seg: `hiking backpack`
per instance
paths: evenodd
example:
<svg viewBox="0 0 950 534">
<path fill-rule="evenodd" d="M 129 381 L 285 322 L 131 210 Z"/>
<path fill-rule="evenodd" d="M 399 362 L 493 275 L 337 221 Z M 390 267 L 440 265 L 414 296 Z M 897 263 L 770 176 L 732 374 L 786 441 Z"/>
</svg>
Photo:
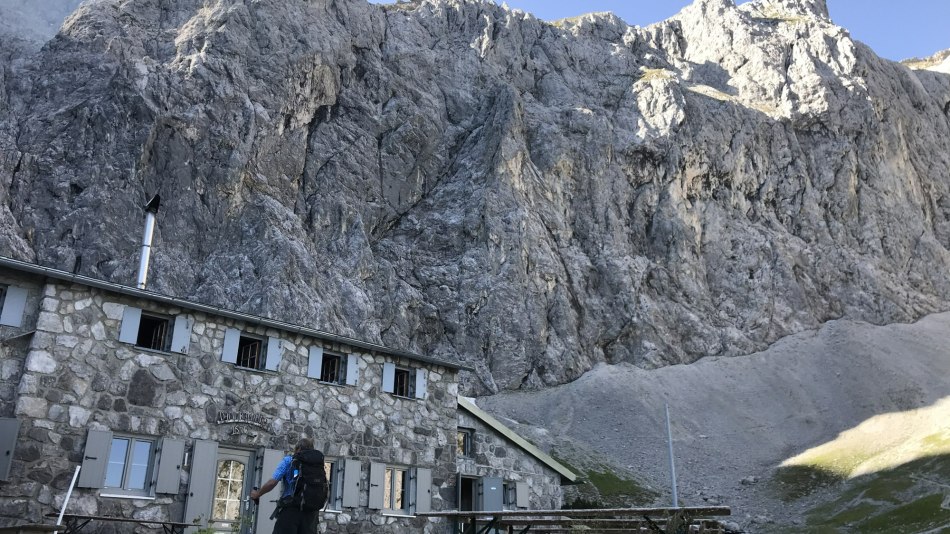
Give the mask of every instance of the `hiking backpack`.
<svg viewBox="0 0 950 534">
<path fill-rule="evenodd" d="M 303 511 L 314 511 L 321 510 L 326 505 L 328 496 L 328 482 L 326 476 L 323 452 L 312 449 L 296 453 L 293 457 L 291 465 L 294 475 L 293 499 L 291 505 Z"/>
</svg>

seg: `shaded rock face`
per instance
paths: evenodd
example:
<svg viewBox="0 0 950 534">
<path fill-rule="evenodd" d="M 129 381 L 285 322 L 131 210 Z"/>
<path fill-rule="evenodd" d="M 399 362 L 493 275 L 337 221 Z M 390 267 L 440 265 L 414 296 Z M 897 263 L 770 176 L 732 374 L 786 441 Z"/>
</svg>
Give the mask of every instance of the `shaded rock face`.
<svg viewBox="0 0 950 534">
<path fill-rule="evenodd" d="M 735 5 L 730 0 L 700 0 L 669 21 L 644 28 L 630 27 L 612 15 L 592 15 L 552 24 L 487 2 L 444 0 L 377 6 L 358 0 L 103 0 L 82 6 L 33 60 L 5 68 L 0 153 L 0 252 L 128 284 L 134 280 L 144 201 L 155 192 L 163 196 L 149 288 L 205 302 L 310 325 L 476 366 L 464 388 L 469 394 L 538 387 L 574 380 L 597 362 L 627 362 L 646 368 L 693 361 L 703 355 L 748 353 L 789 334 L 842 315 L 874 322 L 905 321 L 946 307 L 950 291 L 950 76 L 884 61 L 830 22 L 820 0 L 786 0 Z"/>
</svg>

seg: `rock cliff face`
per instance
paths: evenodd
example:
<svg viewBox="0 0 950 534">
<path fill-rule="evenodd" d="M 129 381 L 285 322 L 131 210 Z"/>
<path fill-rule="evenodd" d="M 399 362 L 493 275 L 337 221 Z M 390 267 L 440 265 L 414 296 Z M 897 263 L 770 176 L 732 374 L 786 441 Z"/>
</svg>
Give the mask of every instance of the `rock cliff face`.
<svg viewBox="0 0 950 534">
<path fill-rule="evenodd" d="M 597 362 L 629 362 L 645 368 L 693 361 L 702 355 L 750 353 L 788 334 L 843 316 L 880 323 L 909 320 L 948 306 L 950 281 L 950 76 L 884 61 L 829 20 L 823 0 L 757 1 L 737 7 L 729 0 L 699 0 L 668 21 L 641 29 L 604 14 L 551 23 L 485 1 L 435 0 L 380 6 L 356 0 L 100 0 L 82 6 L 31 60 L 4 61 L 0 124 L 0 252 L 120 282 L 133 282 L 143 215 L 138 207 L 154 192 L 163 197 L 150 288 L 470 363 L 478 367 L 465 389 L 475 393 L 550 385 L 575 379 Z"/>
</svg>

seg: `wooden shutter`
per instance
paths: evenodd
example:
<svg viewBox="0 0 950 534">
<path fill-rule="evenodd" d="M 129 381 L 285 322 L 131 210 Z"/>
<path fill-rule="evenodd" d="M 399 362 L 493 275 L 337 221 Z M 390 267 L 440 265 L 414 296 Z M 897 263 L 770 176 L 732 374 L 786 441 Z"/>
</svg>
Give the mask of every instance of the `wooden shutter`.
<svg viewBox="0 0 950 534">
<path fill-rule="evenodd" d="M 503 510 L 504 504 L 504 487 L 502 478 L 488 477 L 483 477 L 481 480 L 482 497 L 481 501 L 482 505 L 480 509 L 484 511 L 498 511 Z"/>
<path fill-rule="evenodd" d="M 354 459 L 345 459 L 344 463 L 342 493 L 342 507 L 355 507 L 359 506 L 360 487 L 361 475 L 361 461 Z"/>
<path fill-rule="evenodd" d="M 88 488 L 103 488 L 105 472 L 109 457 L 113 435 L 112 431 L 89 430 L 87 436 L 79 478 L 77 482 L 77 487 Z"/>
<path fill-rule="evenodd" d="M 175 317 L 172 336 L 171 351 L 176 353 L 187 354 L 189 349 L 192 330 L 193 322 L 187 315 L 179 315 Z"/>
<path fill-rule="evenodd" d="M 321 377 L 321 373 L 323 356 L 323 347 L 310 346 L 309 350 L 308 369 L 307 376 L 313 378 L 319 379 Z"/>
<path fill-rule="evenodd" d="M 267 494 L 260 499 L 257 509 L 257 522 L 254 530 L 255 534 L 271 534 L 274 530 L 275 519 L 269 519 L 276 507 L 276 501 L 280 495 L 281 487 L 279 485 L 275 492 Z M 281 462 L 285 455 L 283 451 L 270 449 L 263 450 L 263 458 L 262 465 L 258 487 L 270 479 Z"/>
<path fill-rule="evenodd" d="M 179 494 L 180 479 L 185 446 L 185 441 L 180 439 L 162 438 L 159 447 L 159 454 L 156 467 L 155 488 L 155 493 Z"/>
<path fill-rule="evenodd" d="M 515 503 L 517 508 L 529 508 L 529 487 L 527 483 L 523 482 L 516 482 L 516 499 Z"/>
<path fill-rule="evenodd" d="M 18 432 L 20 424 L 19 420 L 15 418 L 0 418 L 0 481 L 4 481 L 8 480 L 18 436 Z"/>
<path fill-rule="evenodd" d="M 185 506 L 185 513 L 183 522 L 197 526 L 186 528 L 186 533 L 193 533 L 206 526 L 211 507 L 215 479 L 218 443 L 213 441 L 205 440 L 196 440 L 194 443 L 190 469 L 188 491 Z"/>
<path fill-rule="evenodd" d="M 225 334 L 224 344 L 223 346 L 221 360 L 229 363 L 236 364 L 238 347 L 240 338 L 240 331 L 233 328 L 227 328 Z"/>
<path fill-rule="evenodd" d="M 391 363 L 384 363 L 383 368 L 383 377 L 382 386 L 384 392 L 392 393 L 394 392 L 395 374 L 395 364 Z"/>
<path fill-rule="evenodd" d="M 427 513 L 431 511 L 431 502 L 432 474 L 431 469 L 423 468 L 416 468 L 415 513 Z"/>
<path fill-rule="evenodd" d="M 21 328 L 23 319 L 28 291 L 24 288 L 13 286 L 8 286 L 3 301 L 2 311 L 0 311 L 0 325 Z"/>
<path fill-rule="evenodd" d="M 267 352 L 265 362 L 265 369 L 271 371 L 278 371 L 282 358 L 283 350 L 281 338 L 268 337 L 267 348 Z"/>
<path fill-rule="evenodd" d="M 427 381 L 427 370 L 419 368 L 415 370 L 415 398 L 422 399 L 426 399 Z"/>
<path fill-rule="evenodd" d="M 120 329 L 119 340 L 121 342 L 132 344 L 136 344 L 137 340 L 142 310 L 131 306 L 126 306 L 123 312 L 123 317 Z"/>
<path fill-rule="evenodd" d="M 385 464 L 374 462 L 370 464 L 370 474 L 369 501 L 368 508 L 373 509 L 382 509 L 384 505 L 385 474 L 386 468 Z"/>
<path fill-rule="evenodd" d="M 355 385 L 358 383 L 359 373 L 359 357 L 355 354 L 347 354 L 346 385 Z"/>
</svg>

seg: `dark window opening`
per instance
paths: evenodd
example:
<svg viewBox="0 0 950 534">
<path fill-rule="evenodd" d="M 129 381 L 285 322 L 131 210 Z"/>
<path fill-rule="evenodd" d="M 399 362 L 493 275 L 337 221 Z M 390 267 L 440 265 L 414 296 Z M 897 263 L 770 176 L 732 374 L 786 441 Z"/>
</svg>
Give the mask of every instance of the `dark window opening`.
<svg viewBox="0 0 950 534">
<path fill-rule="evenodd" d="M 241 335 L 239 340 L 236 363 L 237 366 L 253 369 L 264 369 L 264 341 L 261 339 Z"/>
<path fill-rule="evenodd" d="M 475 509 L 474 505 L 475 485 L 476 480 L 471 478 L 460 478 L 460 480 L 458 511 L 474 511 Z"/>
<path fill-rule="evenodd" d="M 408 397 L 412 397 L 414 386 L 411 371 L 407 369 L 395 368 L 393 395 Z"/>
<path fill-rule="evenodd" d="M 148 315 L 143 313 L 140 320 L 136 343 L 136 346 L 161 351 L 169 351 L 171 344 L 170 319 L 163 317 Z"/>
<path fill-rule="evenodd" d="M 459 456 L 470 457 L 474 456 L 474 430 L 466 428 L 459 428 L 457 436 L 457 453 Z"/>
<path fill-rule="evenodd" d="M 345 374 L 346 368 L 343 362 L 342 356 L 329 354 L 324 354 L 322 363 L 320 381 L 337 384 L 345 384 Z"/>
</svg>

